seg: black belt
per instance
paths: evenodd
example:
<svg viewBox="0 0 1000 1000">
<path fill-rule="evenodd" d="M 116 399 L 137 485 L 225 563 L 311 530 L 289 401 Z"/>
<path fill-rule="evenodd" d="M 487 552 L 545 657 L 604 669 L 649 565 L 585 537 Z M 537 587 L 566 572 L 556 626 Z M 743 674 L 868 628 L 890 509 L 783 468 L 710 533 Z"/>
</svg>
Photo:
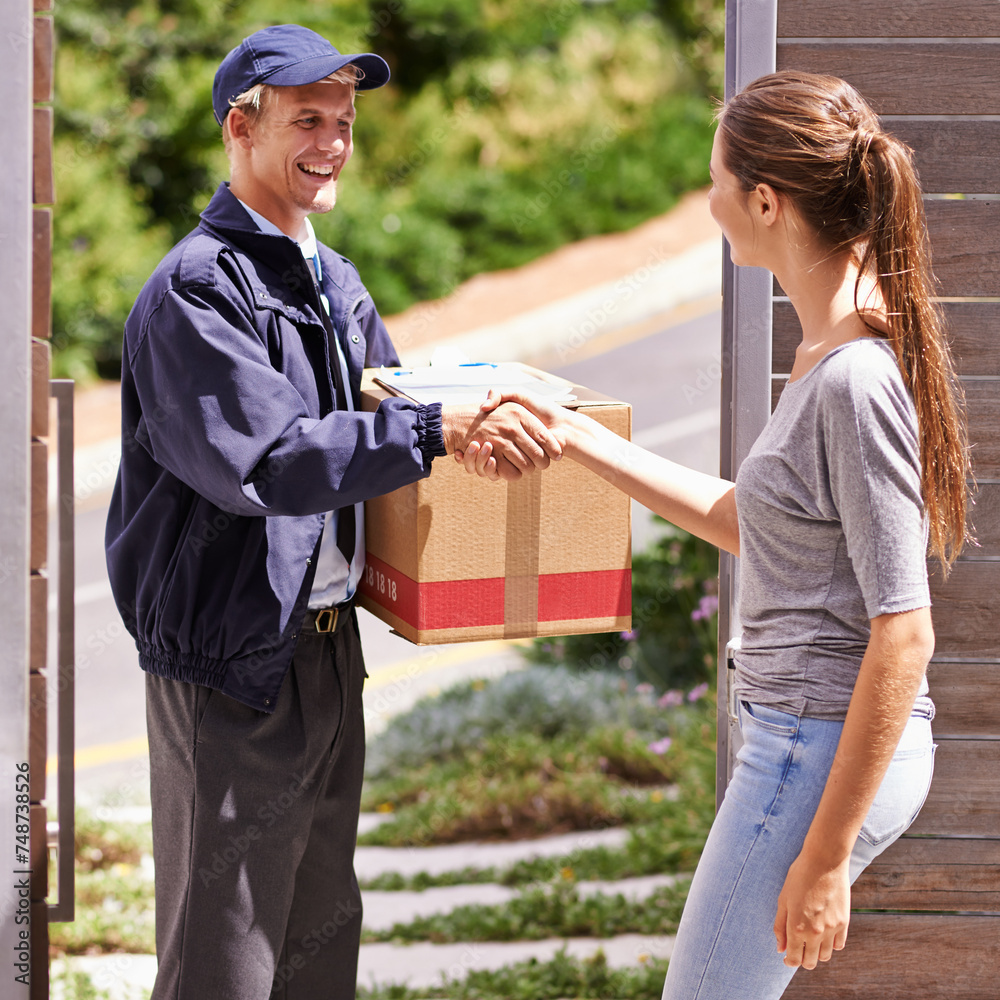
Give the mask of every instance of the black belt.
<svg viewBox="0 0 1000 1000">
<path fill-rule="evenodd" d="M 354 601 L 350 600 L 334 607 L 321 609 L 307 609 L 298 633 L 302 634 L 334 634 L 344 627 L 351 617 L 350 613 L 354 605 Z"/>
</svg>

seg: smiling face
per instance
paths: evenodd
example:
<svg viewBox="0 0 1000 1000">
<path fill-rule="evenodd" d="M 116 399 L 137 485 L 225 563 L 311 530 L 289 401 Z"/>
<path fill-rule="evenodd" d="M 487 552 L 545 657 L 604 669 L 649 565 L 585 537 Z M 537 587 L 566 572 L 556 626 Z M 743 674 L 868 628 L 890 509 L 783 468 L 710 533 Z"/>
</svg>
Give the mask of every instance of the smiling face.
<svg viewBox="0 0 1000 1000">
<path fill-rule="evenodd" d="M 355 116 L 354 88 L 348 84 L 331 81 L 321 81 L 310 85 L 275 88 L 273 100 L 256 123 L 252 125 L 237 107 L 230 111 L 228 125 L 232 139 L 231 161 L 232 169 L 231 190 L 235 195 L 294 239 L 304 238 L 304 219 L 308 214 L 329 212 L 335 205 L 337 179 L 353 152 L 352 129 Z"/>
</svg>

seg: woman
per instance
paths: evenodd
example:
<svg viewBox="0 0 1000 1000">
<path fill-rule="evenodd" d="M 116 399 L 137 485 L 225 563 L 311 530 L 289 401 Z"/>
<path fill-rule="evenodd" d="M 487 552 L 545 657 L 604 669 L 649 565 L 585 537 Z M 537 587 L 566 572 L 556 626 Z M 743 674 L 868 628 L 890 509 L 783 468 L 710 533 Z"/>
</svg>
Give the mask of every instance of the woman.
<svg viewBox="0 0 1000 1000">
<path fill-rule="evenodd" d="M 965 541 L 967 447 L 951 363 L 935 306 L 920 191 L 907 147 L 881 130 L 877 117 L 853 88 L 837 78 L 785 71 L 760 78 L 721 110 L 711 160 L 713 215 L 728 239 L 734 264 L 769 268 L 793 304 L 803 331 L 790 378 L 770 421 L 740 468 L 735 484 L 688 470 L 627 443 L 580 414 L 523 399 L 554 431 L 565 452 L 679 526 L 741 557 L 741 648 L 735 660 L 743 748 L 690 890 L 663 991 L 667 1000 L 777 998 L 799 966 L 811 969 L 846 945 L 851 885 L 866 865 L 910 825 L 927 794 L 933 759 L 925 669 L 934 648 L 926 570 L 927 545 L 947 570 Z M 468 470 L 496 478 L 489 446 L 471 445 L 462 458 Z"/>
</svg>

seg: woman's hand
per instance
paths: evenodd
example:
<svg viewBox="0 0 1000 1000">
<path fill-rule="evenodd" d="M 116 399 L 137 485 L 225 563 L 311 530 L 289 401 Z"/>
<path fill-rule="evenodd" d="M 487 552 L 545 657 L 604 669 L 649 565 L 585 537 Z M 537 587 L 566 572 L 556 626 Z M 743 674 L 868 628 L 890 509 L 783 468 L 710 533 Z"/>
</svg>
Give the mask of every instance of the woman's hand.
<svg viewBox="0 0 1000 1000">
<path fill-rule="evenodd" d="M 551 431 L 560 449 L 564 449 L 569 421 L 567 417 L 569 412 L 564 407 L 547 403 L 529 395 L 515 392 L 502 393 L 491 389 L 487 398 L 480 406 L 480 414 L 490 413 L 503 403 L 515 403 L 529 411 Z M 472 440 L 463 451 L 455 450 L 455 460 L 465 465 L 467 472 L 481 476 L 495 482 L 501 478 L 493 448 L 489 441 L 481 442 Z"/>
<path fill-rule="evenodd" d="M 813 969 L 818 961 L 826 961 L 845 944 L 850 912 L 850 857 L 861 828 L 898 745 L 933 651 L 933 631 L 929 607 L 911 611 L 885 614 L 872 618 L 870 639 L 861 664 L 839 743 L 821 798 L 800 852 L 789 870 L 779 897 L 774 929 L 779 952 L 785 952 L 785 965 Z"/>
<path fill-rule="evenodd" d="M 739 532 L 733 483 L 686 468 L 648 451 L 618 435 L 584 413 L 519 393 L 499 393 L 492 391 L 479 412 L 486 415 L 502 403 L 519 404 L 543 425 L 562 455 L 579 463 L 667 520 L 732 553 L 739 555 Z M 455 455 L 468 471 L 496 481 L 503 473 L 495 462 L 496 454 L 487 443 L 474 444 L 470 441 Z"/>
<path fill-rule="evenodd" d="M 778 953 L 785 952 L 784 965 L 814 969 L 819 962 L 829 961 L 834 951 L 843 949 L 846 943 L 850 913 L 849 858 L 834 868 L 817 864 L 800 854 L 790 868 L 779 896 L 774 928 Z"/>
</svg>

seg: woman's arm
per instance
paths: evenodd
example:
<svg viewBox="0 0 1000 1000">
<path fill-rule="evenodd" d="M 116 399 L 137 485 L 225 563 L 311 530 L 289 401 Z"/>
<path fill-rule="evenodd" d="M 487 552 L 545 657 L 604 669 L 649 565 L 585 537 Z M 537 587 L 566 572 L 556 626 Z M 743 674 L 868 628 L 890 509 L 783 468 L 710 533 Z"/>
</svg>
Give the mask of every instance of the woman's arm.
<svg viewBox="0 0 1000 1000">
<path fill-rule="evenodd" d="M 811 969 L 845 946 L 850 910 L 849 861 L 854 844 L 895 751 L 911 711 L 933 649 L 934 640 L 929 608 L 872 618 L 870 640 L 861 665 L 835 758 L 820 802 L 799 855 L 790 868 L 779 898 L 774 928 L 779 952 L 786 952 L 785 965 Z"/>
<path fill-rule="evenodd" d="M 563 448 L 563 455 L 574 459 L 670 522 L 729 552 L 739 555 L 739 535 L 733 486 L 731 482 L 701 473 L 658 456 L 627 441 L 583 414 L 563 407 L 542 402 L 526 395 L 506 393 L 502 396 L 492 392 L 483 409 L 492 409 L 502 401 L 516 402 L 533 412 L 554 434 Z M 488 446 L 471 445 L 465 453 L 455 453 L 467 470 L 494 479 L 498 478 Z"/>
</svg>

